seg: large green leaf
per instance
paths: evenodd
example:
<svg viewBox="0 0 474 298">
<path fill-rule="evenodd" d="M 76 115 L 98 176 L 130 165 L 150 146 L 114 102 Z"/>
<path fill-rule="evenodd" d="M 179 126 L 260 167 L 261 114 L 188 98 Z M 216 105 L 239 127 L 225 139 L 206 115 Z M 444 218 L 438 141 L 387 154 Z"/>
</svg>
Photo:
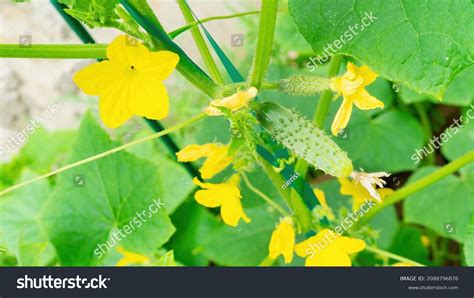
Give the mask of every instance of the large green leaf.
<svg viewBox="0 0 474 298">
<path fill-rule="evenodd" d="M 206 208 L 196 203 L 194 199 L 186 202 L 180 206 L 172 216 L 172 220 L 177 229 L 177 231 L 166 245 L 168 248 L 173 250 L 177 260 L 188 266 L 205 266 L 209 264 L 208 258 L 202 253 L 203 247 L 203 243 L 206 237 L 218 224 L 216 217 Z"/>
<path fill-rule="evenodd" d="M 470 266 L 474 266 L 474 214 L 473 216 L 472 214 L 470 226 L 469 224 L 466 240 L 464 246 L 464 253 L 467 265 Z"/>
<path fill-rule="evenodd" d="M 0 199 L 0 242 L 6 247 L 8 251 L 15 255 L 19 265 L 26 266 L 34 266 L 47 265 L 55 255 L 54 248 L 49 242 L 47 236 L 44 232 L 38 217 L 41 210 L 50 193 L 50 187 L 47 180 L 41 180 L 27 187 L 21 188 Z M 22 177 L 21 182 L 36 177 L 30 172 L 25 172 Z"/>
<path fill-rule="evenodd" d="M 451 161 L 460 157 L 470 151 L 474 150 L 474 119 L 469 119 L 468 114 L 467 113 L 462 116 L 462 122 L 459 122 L 459 126 L 454 123 L 451 127 L 449 127 L 445 130 L 444 134 L 448 136 L 448 140 L 442 144 L 441 150 L 442 154 L 449 160 Z M 461 172 L 465 173 L 469 172 L 474 175 L 474 162 L 461 169 Z M 467 112 L 473 116 L 474 116 L 474 111 Z"/>
<path fill-rule="evenodd" d="M 442 104 L 458 106 L 466 106 L 473 102 L 474 102 L 474 90 L 472 87 L 474 84 L 474 66 L 470 66 L 457 76 L 447 90 L 442 101 Z M 441 103 L 437 99 L 429 95 L 417 93 L 404 86 L 394 87 L 395 91 L 399 91 L 400 98 L 404 103 L 409 104 L 419 102 L 429 101 L 437 104 Z"/>
<path fill-rule="evenodd" d="M 57 251 L 60 262 L 64 265 L 87 265 L 99 263 L 101 256 L 97 247 L 109 240 L 109 247 L 120 245 L 130 251 L 145 254 L 150 254 L 167 241 L 174 232 L 174 228 L 165 210 L 161 209 L 155 213 L 150 212 L 150 207 L 159 197 L 160 191 L 156 183 L 156 170 L 153 165 L 126 152 L 119 152 L 94 162 L 88 163 L 63 173 L 59 176 L 56 190 L 49 198 L 41 215 L 46 230 Z M 72 162 L 101 153 L 118 145 L 110 140 L 91 115 L 87 114 L 82 121 L 79 133 L 70 160 Z M 121 241 L 114 241 L 112 234 L 118 229 L 122 229 Z"/>
<path fill-rule="evenodd" d="M 300 32 L 311 45 L 316 54 L 320 55 L 329 46 L 342 53 L 353 56 L 387 79 L 401 83 L 418 92 L 432 95 L 440 99 L 452 81 L 461 71 L 474 63 L 474 6 L 470 0 L 387 0 L 383 1 L 375 0 L 318 0 L 289 0 L 290 12 Z M 362 26 L 364 20 L 366 26 Z"/>
<path fill-rule="evenodd" d="M 389 251 L 402 256 L 421 263 L 426 264 L 428 263 L 428 259 L 429 253 L 427 247 L 425 247 L 421 239 L 422 234 L 417 228 L 409 226 L 401 226 L 398 231 L 389 249 Z"/>
<path fill-rule="evenodd" d="M 255 266 L 265 259 L 268 254 L 268 245 L 273 231 L 278 221 L 278 216 L 273 209 L 267 208 L 267 206 L 246 209 L 246 213 L 252 220 L 249 224 L 241 222 L 237 228 L 222 225 L 210 232 L 209 236 L 204 244 L 204 249 L 203 253 L 220 265 L 237 266 Z"/>
<path fill-rule="evenodd" d="M 469 223 L 470 217 L 474 212 L 474 202 L 473 198 L 474 190 L 474 174 L 463 174 L 461 171 L 460 176 L 450 175 L 406 198 L 404 202 L 404 221 L 410 223 L 421 224 L 445 236 L 460 242 L 464 242 L 466 238 L 467 228 Z M 436 167 L 425 167 L 416 172 L 409 178 L 408 183 L 411 183 L 435 171 Z"/>
<path fill-rule="evenodd" d="M 417 166 L 411 158 L 416 149 L 422 147 L 424 137 L 422 127 L 411 114 L 395 109 L 391 109 L 373 118 L 367 113 L 355 111 L 347 130 L 347 139 L 337 138 L 336 141 L 340 146 L 348 152 L 356 168 L 362 168 L 366 171 L 372 172 L 376 171 L 397 172 L 415 169 Z"/>
</svg>

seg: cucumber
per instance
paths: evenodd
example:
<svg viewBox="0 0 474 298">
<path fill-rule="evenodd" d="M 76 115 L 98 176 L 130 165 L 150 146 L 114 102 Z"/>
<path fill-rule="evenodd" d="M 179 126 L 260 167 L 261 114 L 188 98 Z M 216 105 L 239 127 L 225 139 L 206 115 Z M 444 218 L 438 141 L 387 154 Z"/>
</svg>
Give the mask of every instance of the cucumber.
<svg viewBox="0 0 474 298">
<path fill-rule="evenodd" d="M 264 102 L 255 109 L 257 118 L 260 123 L 272 136 L 275 140 L 316 168 L 319 169 L 332 176 L 339 177 L 349 177 L 353 170 L 352 161 L 348 158 L 347 153 L 340 148 L 334 141 L 321 130 L 305 118 L 292 111 L 272 102 Z"/>
</svg>

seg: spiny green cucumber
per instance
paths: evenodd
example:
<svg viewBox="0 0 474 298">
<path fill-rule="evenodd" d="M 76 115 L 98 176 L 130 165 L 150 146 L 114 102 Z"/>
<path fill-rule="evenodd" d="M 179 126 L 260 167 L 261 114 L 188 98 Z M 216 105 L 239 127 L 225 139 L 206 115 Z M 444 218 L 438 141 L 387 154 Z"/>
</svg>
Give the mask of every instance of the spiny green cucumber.
<svg viewBox="0 0 474 298">
<path fill-rule="evenodd" d="M 347 177 L 352 173 L 353 169 L 352 163 L 345 152 L 327 135 L 308 120 L 294 112 L 272 102 L 264 102 L 255 108 L 258 121 L 273 137 L 277 141 L 293 152 L 299 157 L 328 174 L 337 177 Z"/>
</svg>

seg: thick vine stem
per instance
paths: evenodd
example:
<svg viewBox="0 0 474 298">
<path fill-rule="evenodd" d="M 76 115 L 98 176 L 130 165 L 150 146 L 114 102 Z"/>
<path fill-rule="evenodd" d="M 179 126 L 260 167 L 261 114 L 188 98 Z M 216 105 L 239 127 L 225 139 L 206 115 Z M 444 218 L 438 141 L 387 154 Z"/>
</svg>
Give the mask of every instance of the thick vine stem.
<svg viewBox="0 0 474 298">
<path fill-rule="evenodd" d="M 0 58 L 36 58 L 59 59 L 107 59 L 106 52 L 107 44 L 82 44 L 78 45 L 64 44 L 44 44 L 38 45 L 4 44 L 0 44 Z"/>
<path fill-rule="evenodd" d="M 251 70 L 248 80 L 248 87 L 252 86 L 259 89 L 267 70 L 270 60 L 273 43 L 276 21 L 277 16 L 278 0 L 262 0 L 261 13 L 257 43 L 257 45 Z"/>
<path fill-rule="evenodd" d="M 454 173 L 462 167 L 474 161 L 474 149 L 459 158 L 453 161 L 432 173 L 418 180 L 403 187 L 396 191 L 391 195 L 382 200 L 383 201 L 374 207 L 351 228 L 357 229 L 366 223 L 383 209 L 388 206 L 396 203 L 404 199 L 408 196 L 436 182 L 450 174 Z"/>
</svg>

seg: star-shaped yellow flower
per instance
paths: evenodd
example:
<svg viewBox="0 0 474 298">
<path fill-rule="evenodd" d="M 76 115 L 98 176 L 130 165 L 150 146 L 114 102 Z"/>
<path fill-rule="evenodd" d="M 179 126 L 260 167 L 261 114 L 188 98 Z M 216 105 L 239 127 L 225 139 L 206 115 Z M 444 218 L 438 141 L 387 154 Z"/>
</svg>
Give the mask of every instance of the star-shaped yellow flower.
<svg viewBox="0 0 474 298">
<path fill-rule="evenodd" d="M 206 114 L 210 116 L 217 116 L 223 114 L 219 107 L 224 107 L 232 111 L 235 111 L 244 107 L 257 95 L 258 91 L 255 87 L 250 87 L 249 89 L 242 91 L 238 91 L 234 94 L 228 97 L 221 99 L 216 99 L 211 102 L 209 106 L 205 110 Z"/>
<path fill-rule="evenodd" d="M 338 95 L 343 95 L 343 101 L 336 115 L 331 128 L 333 135 L 337 135 L 340 131 L 346 127 L 350 119 L 352 111 L 352 104 L 355 104 L 360 110 L 366 110 L 384 107 L 384 103 L 371 95 L 365 89 L 365 87 L 375 81 L 377 74 L 366 66 L 359 67 L 350 62 L 347 65 L 347 71 L 343 76 L 331 78 L 330 87 Z"/>
<path fill-rule="evenodd" d="M 351 258 L 348 255 L 362 251 L 365 247 L 365 242 L 359 239 L 355 239 L 339 235 L 333 231 L 328 229 L 323 229 L 316 235 L 309 238 L 295 246 L 295 253 L 301 257 L 306 257 L 305 266 L 352 266 Z"/>
<path fill-rule="evenodd" d="M 340 193 L 344 195 L 352 196 L 353 200 L 353 205 L 351 209 L 356 210 L 367 200 L 371 200 L 375 201 L 376 200 L 362 184 L 355 181 L 344 178 L 337 178 L 341 186 L 340 189 Z M 378 194 L 381 199 L 395 192 L 389 188 L 380 188 L 375 190 Z"/>
<path fill-rule="evenodd" d="M 197 185 L 205 189 L 196 191 L 195 198 L 198 203 L 206 207 L 213 208 L 220 207 L 221 216 L 225 224 L 235 227 L 237 226 L 241 218 L 247 223 L 251 221 L 244 212 L 241 202 L 241 195 L 238 186 L 240 179 L 238 175 L 234 175 L 225 183 L 218 184 L 208 183 L 203 183 L 196 178 L 192 181 Z"/>
<path fill-rule="evenodd" d="M 276 229 L 272 232 L 271 240 L 269 246 L 269 254 L 270 258 L 275 259 L 280 255 L 284 256 L 285 263 L 291 263 L 293 257 L 293 253 L 295 242 L 295 233 L 293 221 L 291 217 L 284 217 L 280 222 Z"/>
<path fill-rule="evenodd" d="M 119 267 L 123 266 L 134 265 L 140 264 L 138 265 L 149 263 L 150 259 L 147 256 L 126 251 L 123 247 L 117 247 L 116 249 L 119 253 L 123 255 L 123 258 L 119 260 L 115 265 Z"/>
<path fill-rule="evenodd" d="M 90 65 L 79 71 L 74 76 L 74 81 L 86 94 L 99 96 L 99 108 L 101 118 L 106 126 L 110 128 L 119 127 L 134 115 L 137 115 L 157 120 L 167 117 L 169 110 L 169 101 L 166 89 L 162 81 L 170 75 L 177 65 L 179 58 L 177 54 L 167 51 L 150 52 L 145 46 L 130 37 L 123 35 L 116 38 L 107 48 L 107 60 Z"/>
<path fill-rule="evenodd" d="M 189 145 L 176 153 L 179 162 L 187 162 L 194 161 L 203 157 L 207 157 L 207 159 L 204 163 L 200 170 L 199 170 L 201 174 L 203 179 L 209 179 L 226 168 L 232 161 L 232 158 L 227 155 L 228 153 L 229 146 L 216 143 L 207 143 L 209 144 L 199 145 L 195 144 Z"/>
</svg>

